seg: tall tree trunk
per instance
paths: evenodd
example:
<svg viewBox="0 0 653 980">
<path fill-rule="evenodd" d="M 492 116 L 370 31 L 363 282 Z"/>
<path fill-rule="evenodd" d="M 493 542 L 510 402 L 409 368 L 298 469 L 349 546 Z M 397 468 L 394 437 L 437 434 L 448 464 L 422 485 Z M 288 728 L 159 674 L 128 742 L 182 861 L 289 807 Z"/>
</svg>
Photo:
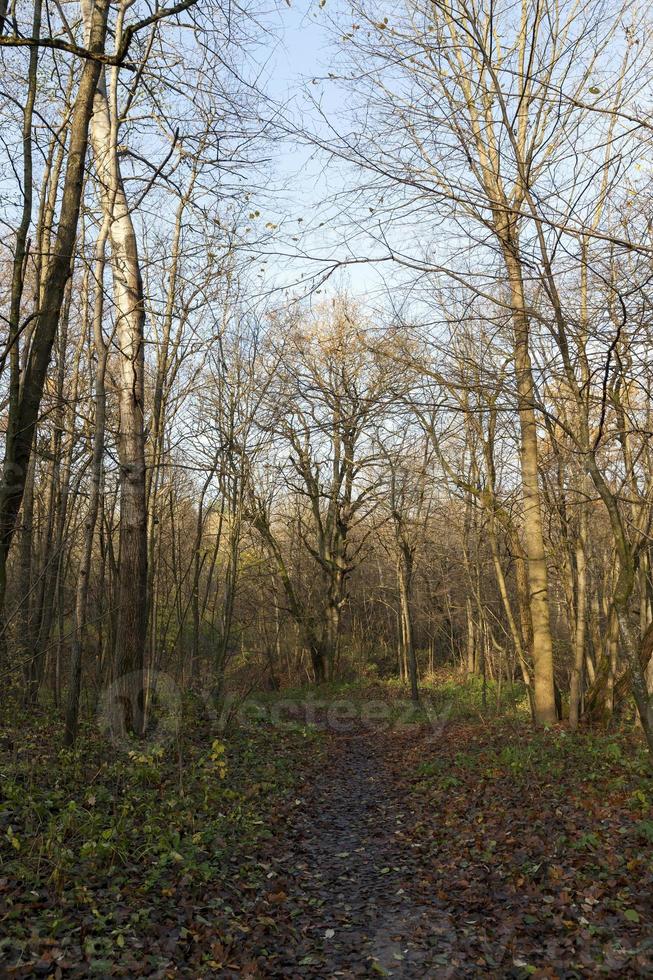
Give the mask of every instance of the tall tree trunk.
<svg viewBox="0 0 653 980">
<path fill-rule="evenodd" d="M 95 95 L 91 128 L 91 140 L 104 215 L 110 219 L 109 229 L 116 324 L 115 332 L 117 352 L 119 426 L 117 436 L 120 477 L 119 564 L 117 644 L 113 669 L 116 697 L 115 710 L 111 722 L 118 732 L 127 731 L 138 733 L 142 730 L 145 699 L 143 672 L 147 629 L 147 516 L 145 474 L 144 397 L 144 313 L 143 290 L 135 231 L 120 171 L 117 148 L 117 109 L 116 100 L 117 68 L 112 75 L 111 102 L 108 98 L 104 70 L 100 75 Z"/>
<path fill-rule="evenodd" d="M 538 473 L 538 446 L 534 399 L 534 387 L 529 344 L 529 322 L 520 267 L 512 242 L 504 239 L 502 244 L 511 297 L 514 332 L 515 367 L 521 440 L 520 451 L 524 531 L 526 548 L 531 618 L 533 635 L 532 648 L 535 721 L 546 726 L 557 721 L 554 684 L 553 650 L 551 634 L 548 592 L 548 574 L 544 540 Z"/>
</svg>

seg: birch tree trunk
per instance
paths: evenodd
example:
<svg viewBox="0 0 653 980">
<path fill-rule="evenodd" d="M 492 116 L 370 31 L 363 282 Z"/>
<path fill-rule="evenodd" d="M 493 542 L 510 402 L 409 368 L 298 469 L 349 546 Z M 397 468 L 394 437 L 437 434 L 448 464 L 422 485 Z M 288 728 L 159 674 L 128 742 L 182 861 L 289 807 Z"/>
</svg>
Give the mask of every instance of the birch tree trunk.
<svg viewBox="0 0 653 980">
<path fill-rule="evenodd" d="M 143 673 L 147 623 L 147 534 L 144 417 L 144 313 L 143 290 L 135 228 L 124 188 L 117 151 L 117 68 L 113 69 L 109 95 L 104 69 L 100 74 L 94 100 L 90 136 L 103 211 L 109 222 L 115 315 L 115 336 L 119 422 L 117 441 L 120 469 L 119 561 L 117 643 L 113 667 L 113 680 L 116 685 L 116 702 L 111 724 L 118 731 L 141 732 L 144 709 Z M 125 10 L 124 5 L 119 12 L 116 34 L 119 41 Z M 82 5 L 85 22 L 90 25 L 89 3 L 85 0 Z"/>
</svg>

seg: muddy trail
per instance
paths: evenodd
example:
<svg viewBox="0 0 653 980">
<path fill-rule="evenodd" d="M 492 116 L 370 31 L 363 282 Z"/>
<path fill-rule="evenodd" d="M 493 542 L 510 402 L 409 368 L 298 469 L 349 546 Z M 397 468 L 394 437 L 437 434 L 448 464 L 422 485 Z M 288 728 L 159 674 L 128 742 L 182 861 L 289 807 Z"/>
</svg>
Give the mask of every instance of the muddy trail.
<svg viewBox="0 0 653 980">
<path fill-rule="evenodd" d="M 275 841 L 274 868 L 266 901 L 274 908 L 275 925 L 287 934 L 283 949 L 275 948 L 274 964 L 268 963 L 269 976 L 308 977 L 353 977 L 383 975 L 410 978 L 455 976 L 450 960 L 456 934 L 451 920 L 435 897 L 432 883 L 423 879 L 424 856 L 421 845 L 411 841 L 411 829 L 417 814 L 404 802 L 385 758 L 385 736 L 364 729 L 330 736 L 329 763 L 296 802 L 287 824 Z"/>
</svg>

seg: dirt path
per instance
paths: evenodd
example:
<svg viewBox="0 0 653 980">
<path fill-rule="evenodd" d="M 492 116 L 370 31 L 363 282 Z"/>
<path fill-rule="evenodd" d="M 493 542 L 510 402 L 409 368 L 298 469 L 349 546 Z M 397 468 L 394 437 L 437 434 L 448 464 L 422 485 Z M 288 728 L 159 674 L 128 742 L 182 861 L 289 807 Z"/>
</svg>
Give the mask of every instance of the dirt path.
<svg viewBox="0 0 653 980">
<path fill-rule="evenodd" d="M 419 848 L 410 844 L 406 833 L 416 816 L 400 801 L 385 764 L 383 755 L 384 735 L 363 731 L 331 736 L 330 767 L 296 803 L 296 810 L 288 824 L 285 838 L 277 842 L 276 861 L 279 876 L 272 879 L 268 902 L 278 905 L 279 913 L 292 927 L 292 945 L 278 955 L 273 976 L 348 977 L 383 975 L 412 978 L 453 976 L 449 952 L 456 935 L 449 919 L 430 896 L 421 877 L 422 860 Z"/>
<path fill-rule="evenodd" d="M 327 760 L 321 768 L 312 767 L 290 810 L 285 804 L 261 864 L 268 882 L 238 914 L 246 933 L 229 954 L 239 967 L 229 978 L 317 978 L 390 976 L 400 978 L 494 978 L 564 980 L 600 977 L 652 977 L 651 878 L 639 820 L 633 817 L 632 797 L 616 792 L 609 776 L 581 789 L 574 746 L 563 735 L 522 732 L 519 759 L 538 749 L 533 765 L 510 767 L 499 754 L 510 732 L 497 733 L 485 727 L 457 725 L 435 740 L 431 731 L 421 728 L 327 734 Z M 632 882 L 632 869 L 642 867 L 638 880 Z M 422 762 L 436 769 L 425 777 Z"/>
</svg>

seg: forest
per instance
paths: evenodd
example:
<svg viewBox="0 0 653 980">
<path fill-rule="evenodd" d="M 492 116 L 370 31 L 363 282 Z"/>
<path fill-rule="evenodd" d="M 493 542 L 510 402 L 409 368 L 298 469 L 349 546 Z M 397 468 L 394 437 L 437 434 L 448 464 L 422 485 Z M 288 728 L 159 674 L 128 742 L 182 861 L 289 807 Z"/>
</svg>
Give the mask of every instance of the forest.
<svg viewBox="0 0 653 980">
<path fill-rule="evenodd" d="M 0 976 L 205 978 L 458 977 L 573 978 L 653 976 L 653 15 L 638 0 L 0 0 L 0 789 Z"/>
</svg>

